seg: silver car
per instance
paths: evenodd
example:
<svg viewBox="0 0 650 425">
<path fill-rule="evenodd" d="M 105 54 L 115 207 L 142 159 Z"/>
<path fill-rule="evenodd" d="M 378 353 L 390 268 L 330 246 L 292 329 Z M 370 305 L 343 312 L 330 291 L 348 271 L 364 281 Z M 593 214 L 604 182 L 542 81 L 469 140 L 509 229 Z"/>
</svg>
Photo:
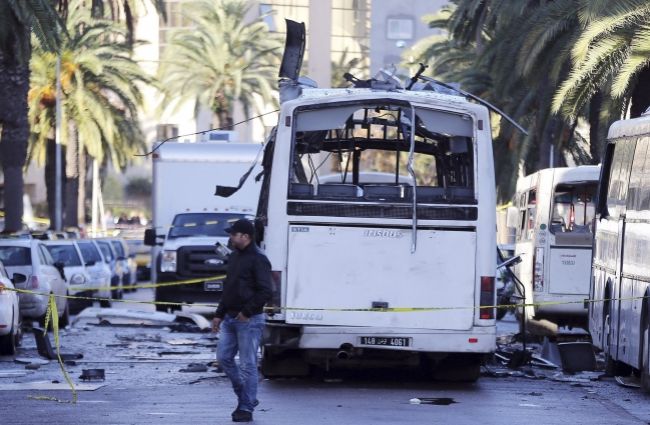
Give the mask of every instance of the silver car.
<svg viewBox="0 0 650 425">
<path fill-rule="evenodd" d="M 95 286 L 89 272 L 86 268 L 85 262 L 79 249 L 76 242 L 72 240 L 52 240 L 43 242 L 55 261 L 63 264 L 65 277 L 68 282 L 70 295 L 89 298 L 94 296 L 96 289 L 100 286 Z M 92 305 L 92 300 L 82 299 L 70 299 L 70 308 L 72 313 L 76 314 L 82 309 Z"/>
<path fill-rule="evenodd" d="M 63 276 L 63 264 L 55 262 L 50 254 L 41 241 L 34 239 L 0 239 L 0 260 L 4 264 L 9 276 L 13 278 L 14 273 L 24 274 L 27 278 L 26 282 L 16 284 L 16 288 L 29 290 L 35 293 L 19 293 L 20 311 L 23 317 L 36 319 L 44 323 L 50 294 L 56 295 L 55 299 L 59 317 L 59 323 L 62 328 L 69 324 L 69 306 L 68 299 L 64 297 L 68 294 L 68 285 Z"/>
<path fill-rule="evenodd" d="M 108 300 L 111 298 L 111 278 L 112 274 L 109 266 L 105 261 L 99 248 L 91 240 L 81 239 L 76 241 L 81 252 L 84 263 L 92 281 L 92 285 L 96 290 L 96 296 L 103 299 L 99 302 L 102 307 L 110 307 L 112 303 Z"/>
</svg>

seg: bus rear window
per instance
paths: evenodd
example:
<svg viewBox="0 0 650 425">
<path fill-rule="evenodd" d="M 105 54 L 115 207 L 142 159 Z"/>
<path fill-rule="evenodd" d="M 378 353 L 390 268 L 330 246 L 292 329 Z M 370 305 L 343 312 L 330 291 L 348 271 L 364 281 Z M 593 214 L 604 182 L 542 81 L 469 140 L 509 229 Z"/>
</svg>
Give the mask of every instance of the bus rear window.
<svg viewBox="0 0 650 425">
<path fill-rule="evenodd" d="M 415 120 L 410 116 L 413 112 L 409 106 L 390 103 L 366 104 L 351 104 L 299 111 L 296 118 L 289 186 L 289 199 L 384 203 L 411 203 L 415 194 L 418 203 L 474 203 L 473 120 L 469 116 L 415 107 Z M 411 121 L 415 121 L 413 173 L 409 171 L 409 152 L 411 145 Z"/>
<path fill-rule="evenodd" d="M 550 231 L 553 233 L 590 233 L 593 231 L 592 226 L 592 221 L 595 215 L 595 205 L 594 201 L 597 189 L 597 182 L 589 182 L 587 183 L 570 183 L 560 184 L 555 187 L 551 212 L 551 218 Z"/>
</svg>

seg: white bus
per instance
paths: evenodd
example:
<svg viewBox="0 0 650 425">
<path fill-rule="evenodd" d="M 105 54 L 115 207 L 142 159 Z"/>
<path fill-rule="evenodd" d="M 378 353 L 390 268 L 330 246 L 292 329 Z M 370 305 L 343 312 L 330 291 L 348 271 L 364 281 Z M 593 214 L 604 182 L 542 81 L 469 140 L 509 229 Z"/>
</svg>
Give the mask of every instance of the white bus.
<svg viewBox="0 0 650 425">
<path fill-rule="evenodd" d="M 282 104 L 277 128 L 265 151 L 264 176 L 258 210 L 258 240 L 271 261 L 277 291 L 270 307 L 278 309 L 268 316 L 261 369 L 266 376 L 309 374 L 311 367 L 356 367 L 386 365 L 424 365 L 435 376 L 446 379 L 477 380 L 482 356 L 495 350 L 495 308 L 479 308 L 495 304 L 495 185 L 489 110 L 462 97 L 437 93 L 431 90 L 415 91 L 400 89 L 320 89 L 303 87 L 297 97 Z"/>
<path fill-rule="evenodd" d="M 551 328 L 565 325 L 587 327 L 587 311 L 584 301 L 588 297 L 590 281 L 593 232 L 592 225 L 595 209 L 595 198 L 601 166 L 580 166 L 568 168 L 553 168 L 541 170 L 518 180 L 513 206 L 509 210 L 509 227 L 516 227 L 515 255 L 521 256 L 522 261 L 513 269 L 524 288 L 516 286 L 520 304 L 525 298 L 525 319 L 532 324 L 542 319 L 548 320 L 553 324 Z M 543 330 L 549 331 L 548 327 L 531 326 L 526 329 L 531 333 L 539 333 Z M 521 324 L 524 316 L 521 306 L 516 312 Z M 540 304 L 532 307 L 533 302 Z"/>
<path fill-rule="evenodd" d="M 599 189 L 593 263 L 589 327 L 594 345 L 603 350 L 606 356 L 608 372 L 619 374 L 632 370 L 640 376 L 644 389 L 650 390 L 649 334 L 650 324 L 650 248 L 650 136 L 650 115 L 616 122 L 610 127 Z"/>
</svg>

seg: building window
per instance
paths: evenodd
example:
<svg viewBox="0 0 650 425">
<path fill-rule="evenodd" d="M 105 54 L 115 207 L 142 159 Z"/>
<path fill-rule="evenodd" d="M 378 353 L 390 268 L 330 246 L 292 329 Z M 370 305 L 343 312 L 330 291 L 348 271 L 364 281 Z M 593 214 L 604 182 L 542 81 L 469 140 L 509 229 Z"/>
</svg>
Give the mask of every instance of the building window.
<svg viewBox="0 0 650 425">
<path fill-rule="evenodd" d="M 157 140 L 160 141 L 166 140 L 172 138 L 177 137 L 179 133 L 178 125 L 172 124 L 160 124 L 156 126 Z"/>
<path fill-rule="evenodd" d="M 409 18 L 389 18 L 387 21 L 387 39 L 392 40 L 410 40 L 414 38 L 414 23 L 413 19 Z"/>
</svg>

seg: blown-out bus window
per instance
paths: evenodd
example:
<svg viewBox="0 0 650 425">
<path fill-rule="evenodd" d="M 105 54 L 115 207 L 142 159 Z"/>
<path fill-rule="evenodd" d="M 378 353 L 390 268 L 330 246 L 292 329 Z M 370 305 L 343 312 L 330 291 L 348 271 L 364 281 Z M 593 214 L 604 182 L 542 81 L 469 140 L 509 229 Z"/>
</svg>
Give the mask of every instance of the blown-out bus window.
<svg viewBox="0 0 650 425">
<path fill-rule="evenodd" d="M 289 198 L 331 201 L 389 203 L 411 203 L 415 194 L 418 203 L 475 203 L 474 170 L 473 122 L 470 116 L 421 108 L 412 109 L 408 104 L 379 103 L 375 104 L 354 104 L 298 110 L 295 121 L 289 188 Z M 414 152 L 412 158 L 412 173 L 409 169 L 412 123 L 415 119 Z"/>
</svg>

